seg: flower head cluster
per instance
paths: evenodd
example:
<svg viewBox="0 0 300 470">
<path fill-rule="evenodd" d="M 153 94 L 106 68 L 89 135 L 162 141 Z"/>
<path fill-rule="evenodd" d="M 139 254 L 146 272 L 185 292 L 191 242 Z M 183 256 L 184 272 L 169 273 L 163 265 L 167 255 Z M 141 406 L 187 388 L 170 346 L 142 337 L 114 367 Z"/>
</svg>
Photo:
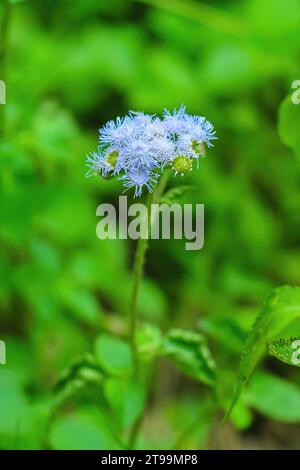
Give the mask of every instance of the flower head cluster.
<svg viewBox="0 0 300 470">
<path fill-rule="evenodd" d="M 175 174 L 183 175 L 192 170 L 193 162 L 203 156 L 205 151 L 205 143 L 208 147 L 212 147 L 212 141 L 216 139 L 212 124 L 203 117 L 187 114 L 183 105 L 179 109 L 172 112 L 165 110 L 162 119 L 154 115 L 145 114 L 141 112 L 131 112 L 123 118 L 118 117 L 115 121 L 110 121 L 99 130 L 99 146 L 97 152 L 93 152 L 87 156 L 87 165 L 89 169 L 86 176 L 99 175 L 105 177 L 118 175 L 126 190 L 134 187 L 134 196 L 140 196 L 144 188 L 152 190 L 161 171 L 166 167 L 171 167 Z"/>
</svg>

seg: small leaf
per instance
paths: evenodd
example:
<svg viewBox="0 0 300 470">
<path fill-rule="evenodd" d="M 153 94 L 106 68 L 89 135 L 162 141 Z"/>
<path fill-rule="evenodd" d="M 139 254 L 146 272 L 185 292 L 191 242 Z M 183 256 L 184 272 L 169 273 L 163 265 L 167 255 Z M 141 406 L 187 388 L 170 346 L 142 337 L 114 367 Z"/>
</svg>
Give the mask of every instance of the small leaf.
<svg viewBox="0 0 300 470">
<path fill-rule="evenodd" d="M 113 376 L 128 375 L 132 372 L 132 362 L 131 351 L 129 345 L 125 341 L 111 336 L 107 334 L 103 334 L 97 339 L 96 344 L 96 355 L 99 363 L 106 373 Z"/>
<path fill-rule="evenodd" d="M 226 421 L 239 398 L 244 386 L 249 378 L 257 363 L 266 351 L 266 346 L 268 342 L 272 342 L 280 336 L 280 332 L 296 319 L 300 317 L 300 287 L 284 286 L 272 290 L 270 294 L 263 305 L 261 310 L 255 321 L 247 340 L 241 355 L 237 385 L 231 405 L 224 419 Z"/>
<path fill-rule="evenodd" d="M 292 101 L 291 96 L 288 96 L 283 102 L 280 108 L 279 115 L 279 133 L 282 140 L 286 145 L 290 147 L 300 156 L 300 105 L 294 104 Z"/>
<path fill-rule="evenodd" d="M 205 339 L 201 334 L 179 329 L 175 329 L 170 331 L 162 347 L 162 353 L 173 361 L 182 371 L 196 379 L 208 385 L 213 385 L 215 378 L 215 364 L 212 358 Z"/>
<path fill-rule="evenodd" d="M 263 372 L 255 375 L 251 381 L 250 381 L 248 390 L 245 394 L 245 400 L 248 405 L 254 408 L 264 415 L 276 420 L 288 423 L 295 423 L 300 422 L 300 388 L 284 379 L 280 378 L 268 373 Z"/>
<path fill-rule="evenodd" d="M 281 338 L 269 344 L 268 349 L 270 355 L 275 357 L 284 363 L 298 367 L 300 367 L 300 338 Z"/>
<path fill-rule="evenodd" d="M 181 199 L 187 194 L 192 191 L 194 191 L 198 188 L 196 186 L 186 185 L 184 186 L 179 186 L 172 188 L 168 191 L 161 197 L 159 202 L 162 203 L 171 204 Z"/>
</svg>

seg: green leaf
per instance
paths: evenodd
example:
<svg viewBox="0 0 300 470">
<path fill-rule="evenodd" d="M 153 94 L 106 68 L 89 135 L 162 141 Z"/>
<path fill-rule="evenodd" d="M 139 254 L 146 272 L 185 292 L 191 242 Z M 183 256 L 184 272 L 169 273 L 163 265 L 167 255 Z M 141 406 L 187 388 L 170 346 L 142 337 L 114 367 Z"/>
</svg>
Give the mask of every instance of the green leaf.
<svg viewBox="0 0 300 470">
<path fill-rule="evenodd" d="M 73 359 L 68 367 L 62 372 L 58 381 L 55 388 L 57 392 L 58 391 L 65 387 L 69 383 L 74 380 L 78 378 L 87 382 L 95 382 L 100 383 L 102 380 L 102 376 L 101 371 L 99 367 L 95 358 L 90 354 L 85 354 L 80 356 Z"/>
<path fill-rule="evenodd" d="M 215 339 L 218 343 L 223 345 L 231 350 L 235 352 L 239 352 L 241 348 L 246 337 L 245 331 L 241 328 L 236 319 L 225 317 L 223 318 L 203 318 L 199 323 L 201 330 L 208 336 L 210 336 Z"/>
<path fill-rule="evenodd" d="M 93 385 L 102 385 L 103 375 L 99 366 L 95 358 L 89 354 L 83 355 L 73 359 L 68 367 L 63 370 L 54 389 L 55 395 L 52 405 L 52 409 L 53 411 L 60 407 L 61 405 L 71 397 L 82 391 L 85 387 Z"/>
<path fill-rule="evenodd" d="M 224 419 L 227 420 L 231 412 L 239 398 L 244 386 L 255 367 L 257 363 L 265 353 L 267 343 L 271 342 L 280 337 L 280 332 L 296 319 L 300 316 L 300 287 L 284 286 L 272 290 L 270 294 L 263 305 L 261 310 L 255 321 L 247 340 L 241 355 L 237 385 L 231 405 Z"/>
<path fill-rule="evenodd" d="M 213 385 L 215 378 L 215 364 L 212 358 L 205 339 L 201 334 L 179 329 L 175 329 L 170 331 L 162 347 L 162 354 L 171 359 L 176 365 L 181 370 L 195 379 L 208 385 Z"/>
<path fill-rule="evenodd" d="M 168 191 L 161 197 L 159 202 L 162 203 L 171 204 L 175 202 L 177 202 L 181 199 L 187 194 L 192 191 L 194 191 L 198 188 L 196 186 L 186 185 L 184 186 L 179 186 L 172 188 Z"/>
<path fill-rule="evenodd" d="M 140 383 L 133 381 L 116 379 L 114 378 L 110 378 L 105 381 L 104 388 L 104 394 L 119 422 L 122 428 L 126 428 L 134 423 L 141 413 L 143 409 L 145 398 L 145 394 L 144 387 Z"/>
<path fill-rule="evenodd" d="M 87 408 L 75 411 L 68 415 L 56 419 L 53 424 L 50 431 L 50 443 L 53 448 L 59 450 L 95 450 L 118 449 L 119 447 L 114 438 L 106 418 L 99 409 L 93 407 Z"/>
<path fill-rule="evenodd" d="M 253 379 L 250 381 L 248 389 L 245 395 L 245 400 L 247 404 L 267 416 L 278 421 L 289 423 L 295 423 L 300 422 L 300 388 L 284 379 L 280 378 L 268 373 L 260 373 L 254 375 Z"/>
<path fill-rule="evenodd" d="M 283 102 L 280 108 L 279 115 L 279 133 L 282 140 L 286 145 L 290 147 L 300 156 L 300 105 L 293 104 L 291 96 L 288 96 Z"/>
<path fill-rule="evenodd" d="M 300 338 L 281 338 L 278 340 L 271 342 L 268 347 L 268 351 L 270 355 L 275 357 L 284 363 L 298 367 L 300 367 Z"/>
<path fill-rule="evenodd" d="M 106 373 L 113 376 L 128 375 L 132 372 L 132 359 L 130 347 L 126 342 L 120 339 L 111 336 L 107 334 L 103 334 L 97 339 L 95 349 L 96 347 L 96 356 L 101 366 Z"/>
</svg>

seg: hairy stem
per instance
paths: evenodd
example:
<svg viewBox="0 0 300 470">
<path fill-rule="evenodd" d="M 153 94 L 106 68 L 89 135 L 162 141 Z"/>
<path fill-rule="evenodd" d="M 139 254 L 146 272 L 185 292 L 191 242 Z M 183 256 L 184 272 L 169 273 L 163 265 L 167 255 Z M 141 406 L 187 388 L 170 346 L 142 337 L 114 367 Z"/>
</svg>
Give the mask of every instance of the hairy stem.
<svg viewBox="0 0 300 470">
<path fill-rule="evenodd" d="M 130 323 L 129 327 L 130 331 L 130 340 L 132 351 L 134 365 L 136 373 L 138 370 L 138 360 L 136 340 L 136 335 L 138 315 L 138 297 L 140 286 L 142 280 L 145 257 L 149 243 L 149 238 L 151 231 L 151 204 L 156 203 L 162 194 L 166 186 L 169 176 L 169 172 L 165 171 L 161 177 L 159 183 L 152 193 L 149 193 L 146 204 L 147 210 L 148 238 L 139 238 L 136 251 L 133 272 L 133 283 L 131 299 L 130 318 Z"/>
<path fill-rule="evenodd" d="M 139 365 L 136 338 L 138 315 L 138 296 L 143 274 L 143 269 L 145 262 L 145 257 L 149 243 L 149 237 L 151 233 L 151 204 L 158 203 L 159 199 L 163 194 L 167 184 L 170 174 L 170 170 L 165 170 L 161 177 L 157 186 L 153 192 L 149 194 L 147 199 L 148 233 L 148 238 L 143 239 L 139 237 L 135 258 L 133 274 L 133 283 L 130 316 L 130 339 L 135 370 L 136 374 L 138 374 L 138 369 Z M 145 413 L 144 409 L 141 414 L 133 425 L 129 439 L 129 445 L 131 449 L 134 445 L 142 424 Z M 147 399 L 145 402 L 145 408 L 147 405 Z"/>
<path fill-rule="evenodd" d="M 136 251 L 133 272 L 133 282 L 131 302 L 130 315 L 130 339 L 135 371 L 136 373 L 138 370 L 138 357 L 137 352 L 136 337 L 138 306 L 138 298 L 139 290 L 142 278 L 146 252 L 148 247 L 149 238 L 143 238 L 139 238 Z M 151 214 L 151 205 L 153 201 L 154 192 L 148 194 L 146 206 L 148 213 L 148 237 L 149 237 L 149 230 Z"/>
</svg>

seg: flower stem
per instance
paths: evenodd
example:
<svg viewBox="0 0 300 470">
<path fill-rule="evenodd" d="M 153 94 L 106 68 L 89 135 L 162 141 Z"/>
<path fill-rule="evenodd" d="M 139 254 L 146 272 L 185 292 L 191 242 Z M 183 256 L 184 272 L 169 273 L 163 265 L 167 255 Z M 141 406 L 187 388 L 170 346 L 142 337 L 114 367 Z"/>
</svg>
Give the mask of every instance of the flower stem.
<svg viewBox="0 0 300 470">
<path fill-rule="evenodd" d="M 136 374 L 138 371 L 138 358 L 136 340 L 137 321 L 138 311 L 138 297 L 140 285 L 142 278 L 146 252 L 148 247 L 149 238 L 140 238 L 138 240 L 134 263 L 133 274 L 133 283 L 131 300 L 130 317 L 130 341 L 131 345 L 134 367 Z M 150 217 L 149 212 L 153 200 L 154 192 L 148 194 L 146 206 L 148 213 L 148 228 Z"/>
<path fill-rule="evenodd" d="M 161 177 L 157 186 L 153 192 L 149 194 L 147 200 L 148 234 L 148 238 L 145 239 L 139 238 L 136 253 L 134 265 L 134 273 L 132 293 L 130 317 L 130 339 L 134 365 L 136 375 L 138 375 L 139 369 L 138 351 L 137 350 L 136 338 L 138 314 L 138 297 L 140 286 L 142 279 L 146 253 L 149 243 L 149 237 L 151 233 L 151 204 L 158 203 L 160 198 L 163 194 L 169 179 L 170 174 L 170 170 L 165 170 Z M 146 399 L 143 411 L 134 424 L 133 424 L 129 438 L 129 448 L 133 448 L 143 422 L 146 410 L 148 400 Z M 149 380 L 147 397 L 149 397 L 151 387 L 153 386 L 153 381 Z"/>
<path fill-rule="evenodd" d="M 149 237 L 151 233 L 151 205 L 157 202 L 164 191 L 169 178 L 169 171 L 167 170 L 162 175 L 156 188 L 148 195 L 146 204 L 148 221 L 147 219 L 148 229 L 147 238 L 139 238 L 136 251 L 133 272 L 133 283 L 131 299 L 130 318 L 130 323 L 129 327 L 130 331 L 130 341 L 135 372 L 138 373 L 138 358 L 136 340 L 136 335 L 138 315 L 138 295 L 143 274 L 143 270 L 145 261 L 145 257 L 149 243 Z"/>
</svg>

